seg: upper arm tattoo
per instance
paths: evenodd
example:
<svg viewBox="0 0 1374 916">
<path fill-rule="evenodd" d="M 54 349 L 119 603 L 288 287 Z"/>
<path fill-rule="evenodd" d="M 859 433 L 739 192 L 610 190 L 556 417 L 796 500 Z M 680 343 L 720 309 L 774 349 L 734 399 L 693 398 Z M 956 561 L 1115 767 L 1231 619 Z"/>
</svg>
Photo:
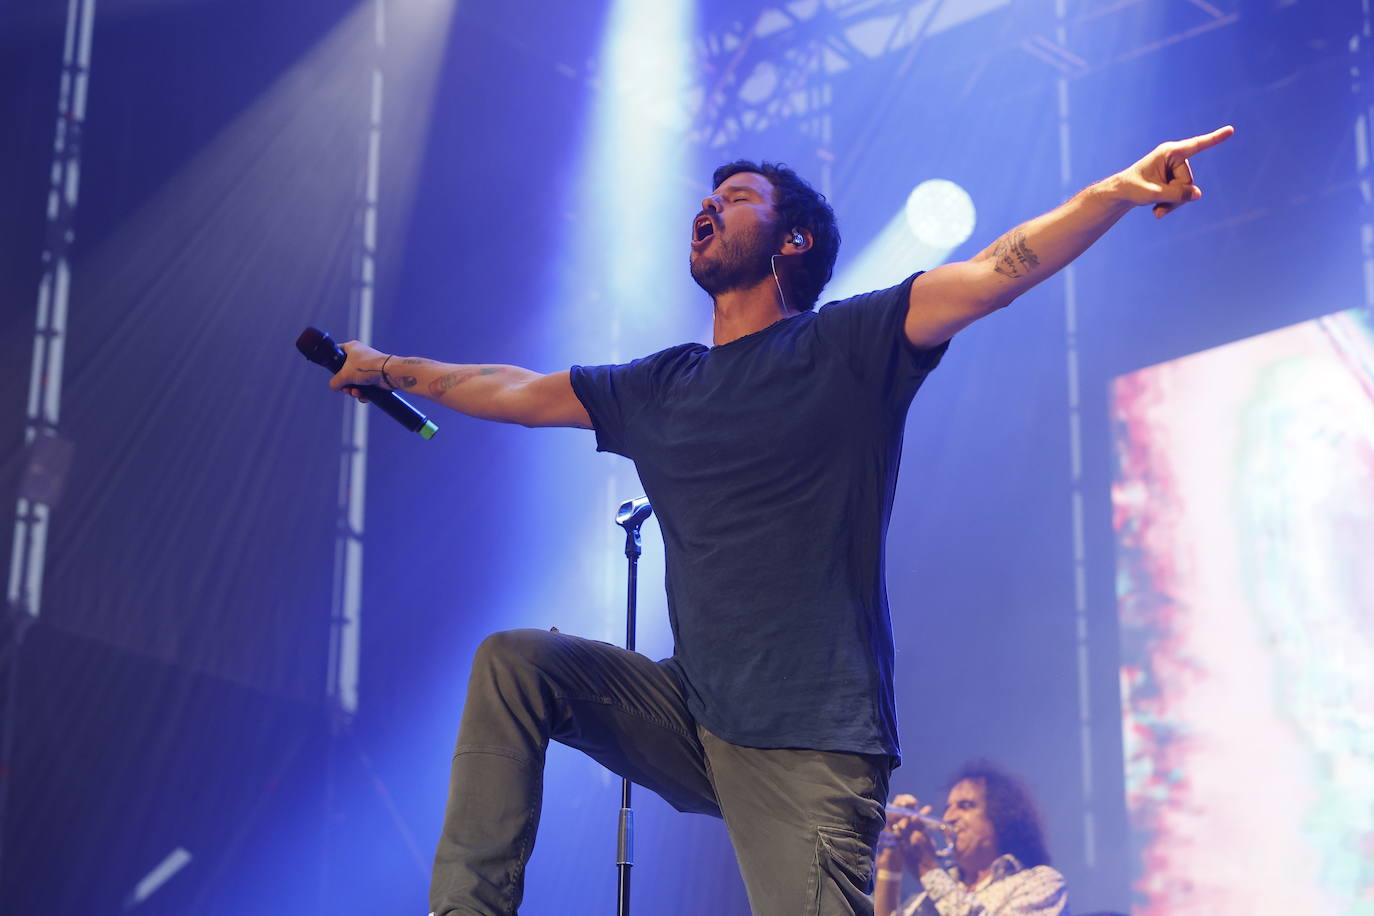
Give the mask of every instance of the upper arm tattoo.
<svg viewBox="0 0 1374 916">
<path fill-rule="evenodd" d="M 996 242 L 992 252 L 996 272 L 1014 279 L 1028 275 L 1040 262 L 1038 257 L 1027 243 L 1024 231 L 1018 227 L 1005 235 Z"/>
</svg>

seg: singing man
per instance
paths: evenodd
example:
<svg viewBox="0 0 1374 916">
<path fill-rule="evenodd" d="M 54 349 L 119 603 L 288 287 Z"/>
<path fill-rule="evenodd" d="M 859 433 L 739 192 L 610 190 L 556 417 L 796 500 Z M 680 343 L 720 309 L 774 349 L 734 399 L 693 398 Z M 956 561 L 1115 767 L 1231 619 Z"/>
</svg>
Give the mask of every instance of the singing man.
<svg viewBox="0 0 1374 916">
<path fill-rule="evenodd" d="M 536 630 L 503 631 L 486 638 L 475 655 L 453 760 L 447 807 L 433 871 L 429 902 L 436 916 L 516 913 L 538 824 L 546 747 L 550 738 L 576 748 L 683 810 L 724 818 L 754 913 L 764 916 L 870 914 L 874 845 L 884 825 L 889 773 L 899 760 L 892 678 L 893 646 L 884 581 L 884 549 L 908 405 L 959 330 L 996 311 L 1073 261 L 1133 207 L 1153 206 L 1157 218 L 1199 197 L 1188 159 L 1230 137 L 1229 128 L 1161 146 L 1128 168 L 1087 188 L 1054 210 L 1016 227 L 969 260 L 946 264 L 894 286 L 815 309 L 838 252 L 839 234 L 828 202 L 790 169 L 741 161 L 722 166 L 690 227 L 691 274 L 713 301 L 713 345 L 683 344 L 622 365 L 582 366 L 547 374 L 506 365 L 459 365 L 384 353 L 353 341 L 332 387 L 357 394 L 356 385 L 417 392 L 471 417 L 538 427 L 594 429 L 597 448 L 631 458 L 660 520 L 674 654 L 661 662 L 600 642 Z"/>
</svg>

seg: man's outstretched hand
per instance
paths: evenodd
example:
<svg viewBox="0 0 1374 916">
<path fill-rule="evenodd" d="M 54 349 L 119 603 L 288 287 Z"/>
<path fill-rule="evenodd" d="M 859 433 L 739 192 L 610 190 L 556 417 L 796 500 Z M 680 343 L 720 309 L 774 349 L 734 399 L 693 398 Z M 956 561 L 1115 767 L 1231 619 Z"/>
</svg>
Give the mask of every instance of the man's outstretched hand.
<svg viewBox="0 0 1374 916">
<path fill-rule="evenodd" d="M 1190 158 L 1229 139 L 1234 134 L 1234 127 L 1228 125 L 1210 133 L 1183 140 L 1163 143 L 1133 165 L 1116 176 L 1118 184 L 1116 191 L 1121 198 L 1137 205 L 1153 204 L 1154 217 L 1161 218 L 1182 205 L 1200 198 L 1203 192 L 1197 185 L 1189 162 Z"/>
</svg>

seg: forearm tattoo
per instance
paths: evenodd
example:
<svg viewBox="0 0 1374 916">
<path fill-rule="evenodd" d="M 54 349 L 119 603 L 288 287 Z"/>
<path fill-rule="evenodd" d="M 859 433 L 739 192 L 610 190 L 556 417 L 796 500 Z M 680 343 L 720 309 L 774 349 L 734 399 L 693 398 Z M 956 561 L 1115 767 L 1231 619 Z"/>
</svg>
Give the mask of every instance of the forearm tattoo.
<svg viewBox="0 0 1374 916">
<path fill-rule="evenodd" d="M 1038 257 L 1027 243 L 1024 231 L 1018 227 L 1005 235 L 996 242 L 992 253 L 996 272 L 1014 279 L 1028 275 L 1040 262 Z"/>
<path fill-rule="evenodd" d="M 493 374 L 498 371 L 497 367 L 484 366 L 480 367 L 468 367 L 448 373 L 433 380 L 428 386 L 431 397 L 439 398 L 448 391 L 476 376 Z"/>
<path fill-rule="evenodd" d="M 403 375 L 392 376 L 395 387 L 407 389 L 411 389 L 418 383 L 418 379 L 412 375 Z M 406 366 L 416 366 L 421 365 L 424 361 L 422 358 L 411 357 L 397 360 L 398 364 Z"/>
</svg>

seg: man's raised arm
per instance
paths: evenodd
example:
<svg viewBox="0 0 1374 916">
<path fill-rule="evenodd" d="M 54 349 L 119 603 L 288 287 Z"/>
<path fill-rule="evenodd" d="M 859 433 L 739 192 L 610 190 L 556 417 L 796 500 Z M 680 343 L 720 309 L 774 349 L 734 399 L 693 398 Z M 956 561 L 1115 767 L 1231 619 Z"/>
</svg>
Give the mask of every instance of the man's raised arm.
<svg viewBox="0 0 1374 916">
<path fill-rule="evenodd" d="M 359 386 L 373 386 L 423 395 L 458 412 L 480 419 L 519 424 L 529 427 L 559 427 L 592 428 L 590 417 L 572 389 L 569 371 L 545 374 L 509 365 L 455 365 L 418 357 L 402 357 L 383 353 L 356 341 L 341 345 L 348 359 L 342 370 L 331 379 L 330 386 L 362 398 L 355 389 Z"/>
<path fill-rule="evenodd" d="M 925 273 L 912 284 L 905 330 L 910 343 L 923 348 L 938 345 L 972 322 L 1004 306 L 1078 257 L 1132 208 L 1152 204 L 1156 218 L 1201 197 L 1202 191 L 1194 182 L 1188 158 L 1228 139 L 1235 131 L 1229 126 L 1205 135 L 1161 145 L 1127 169 L 1086 188 L 1059 207 L 1011 230 L 970 260 L 942 265 Z"/>
</svg>

